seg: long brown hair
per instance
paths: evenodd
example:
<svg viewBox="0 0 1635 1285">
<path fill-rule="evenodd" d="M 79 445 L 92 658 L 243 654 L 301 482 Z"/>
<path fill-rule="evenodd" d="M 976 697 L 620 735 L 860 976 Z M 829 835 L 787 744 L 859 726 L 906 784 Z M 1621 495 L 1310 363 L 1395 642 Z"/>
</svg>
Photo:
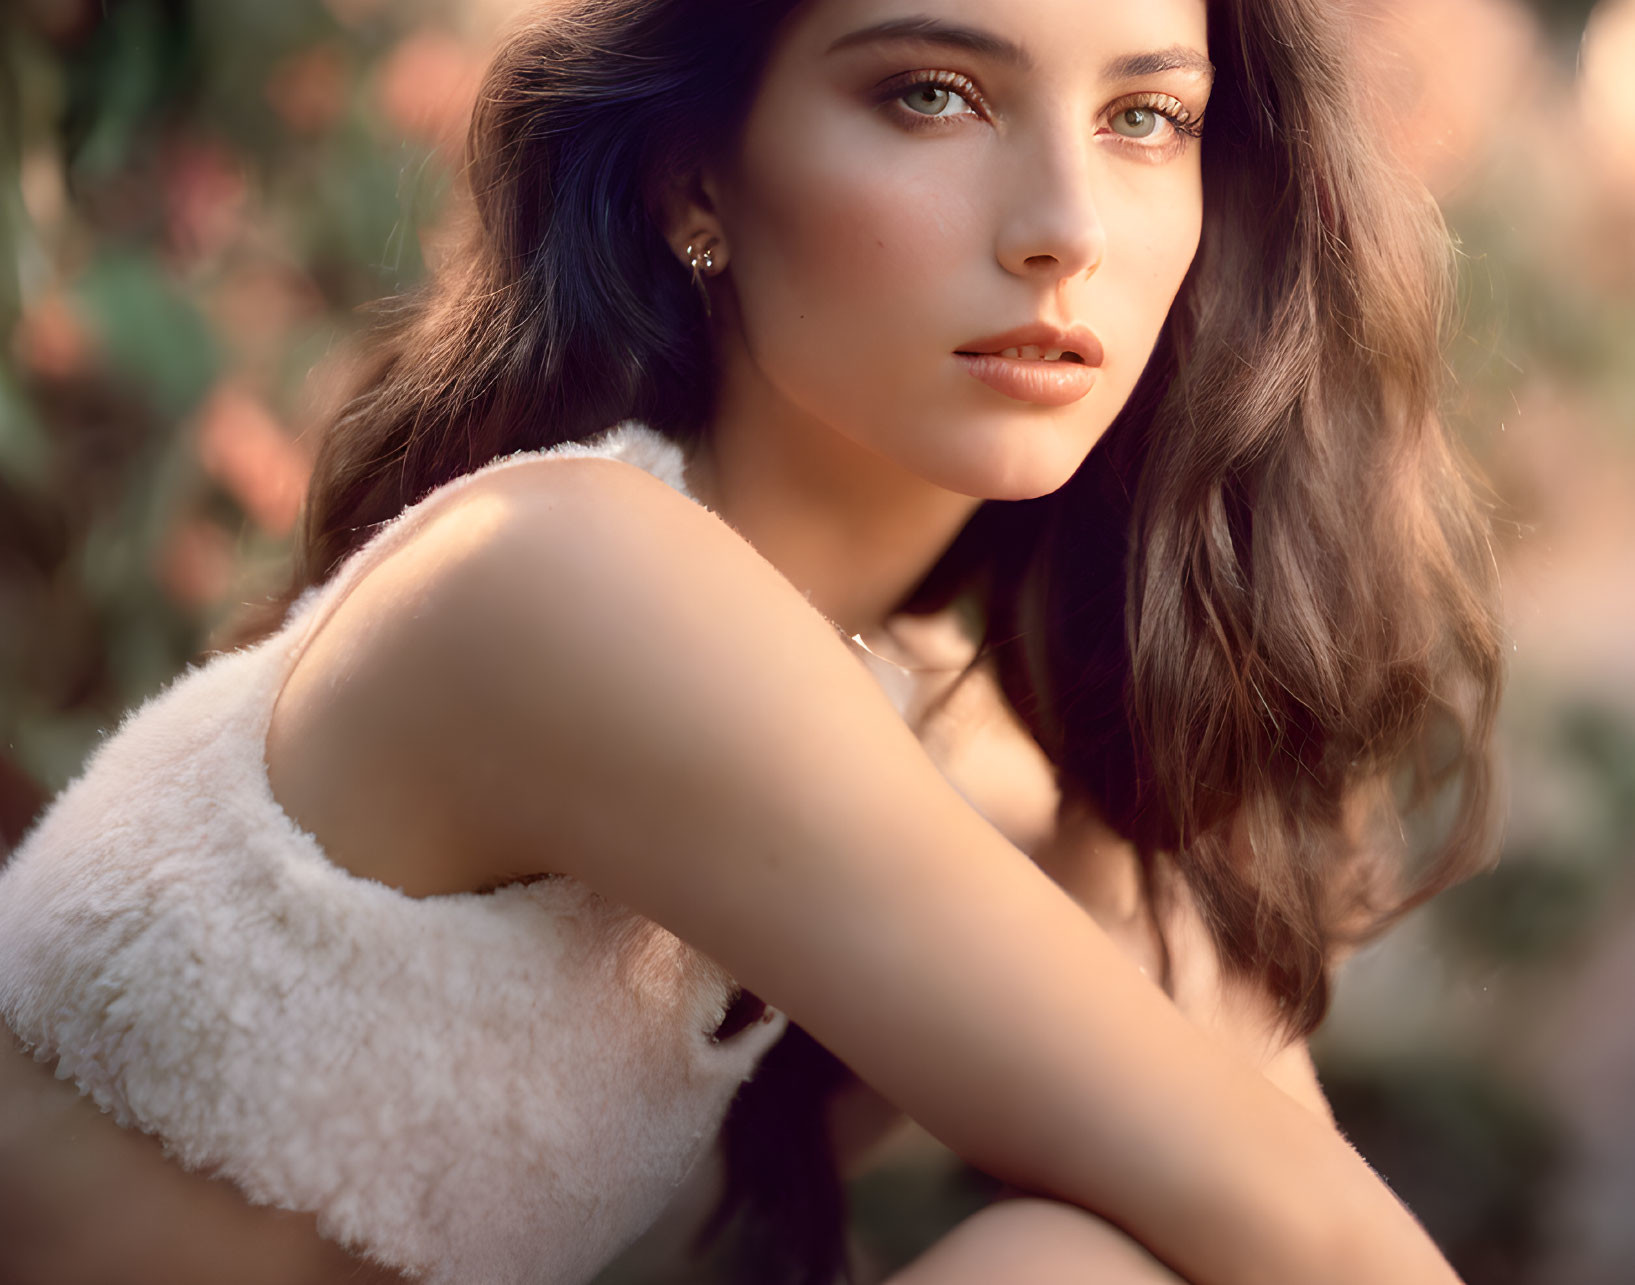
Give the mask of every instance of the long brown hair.
<svg viewBox="0 0 1635 1285">
<path fill-rule="evenodd" d="M 1065 795 L 1089 798 L 1171 884 L 1191 890 L 1228 968 L 1268 984 L 1293 1035 L 1322 1020 L 1334 954 L 1489 860 L 1494 848 L 1490 743 L 1502 671 L 1494 578 L 1482 513 L 1438 414 L 1451 277 L 1448 240 L 1432 202 L 1382 157 L 1352 75 L 1346 32 L 1325 0 L 1211 0 L 1208 41 L 1219 70 L 1204 144 L 1205 224 L 1199 252 L 1141 381 L 1103 440 L 1064 489 L 1033 502 L 985 505 L 903 609 L 926 610 L 974 594 L 1006 695 L 1056 765 Z M 683 442 L 707 430 L 715 392 L 702 307 L 655 222 L 656 184 L 679 163 L 733 145 L 779 26 L 800 0 L 589 0 L 519 28 L 489 70 L 469 136 L 470 217 L 463 244 L 424 288 L 384 308 L 354 391 L 323 435 L 289 586 L 240 637 L 270 629 L 300 590 L 322 580 L 382 522 L 439 484 L 508 452 L 583 438 L 632 416 Z M 830 1282 L 842 1267 L 840 1186 L 826 1155 L 820 1107 L 840 1072 L 798 1031 L 742 1092 L 728 1124 L 729 1192 L 721 1216 L 745 1211 L 759 1251 L 751 1279 Z"/>
</svg>

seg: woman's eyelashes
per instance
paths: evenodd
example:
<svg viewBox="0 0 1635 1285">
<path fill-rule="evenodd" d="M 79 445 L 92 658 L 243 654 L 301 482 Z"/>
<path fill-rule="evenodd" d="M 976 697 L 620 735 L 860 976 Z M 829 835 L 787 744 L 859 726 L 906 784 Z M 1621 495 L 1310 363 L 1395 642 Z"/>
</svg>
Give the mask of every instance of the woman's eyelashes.
<svg viewBox="0 0 1635 1285">
<path fill-rule="evenodd" d="M 1109 127 L 1122 137 L 1140 139 L 1163 133 L 1159 126 L 1160 121 L 1166 122 L 1171 130 L 1194 139 L 1201 137 L 1203 122 L 1201 114 L 1196 116 L 1182 103 L 1171 95 L 1159 93 L 1142 93 L 1121 100 L 1109 111 Z"/>
<path fill-rule="evenodd" d="M 947 71 L 916 71 L 893 78 L 877 87 L 876 102 L 908 129 L 943 129 L 964 118 L 993 122 L 993 114 L 979 88 L 965 75 Z M 1115 145 L 1149 159 L 1164 159 L 1185 149 L 1202 135 L 1203 117 L 1169 94 L 1145 91 L 1120 98 L 1109 107 L 1097 135 L 1115 139 Z"/>
<path fill-rule="evenodd" d="M 894 114 L 911 119 L 906 122 L 917 128 L 912 119 L 944 121 L 961 116 L 974 116 L 992 121 L 992 115 L 980 90 L 966 77 L 958 73 L 939 71 L 907 73 L 885 82 L 879 89 L 879 102 L 889 105 L 902 105 L 904 110 Z M 955 105 L 977 109 L 970 111 L 948 111 Z"/>
</svg>

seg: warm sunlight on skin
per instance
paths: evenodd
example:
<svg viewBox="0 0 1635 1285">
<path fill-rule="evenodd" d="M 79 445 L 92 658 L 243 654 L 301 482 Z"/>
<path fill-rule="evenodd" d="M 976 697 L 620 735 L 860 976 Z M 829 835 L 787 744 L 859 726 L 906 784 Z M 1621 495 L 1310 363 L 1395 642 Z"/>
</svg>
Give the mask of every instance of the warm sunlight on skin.
<svg viewBox="0 0 1635 1285">
<path fill-rule="evenodd" d="M 1202 202 L 1198 129 L 1211 87 L 1203 0 L 1157 0 L 1137 6 L 1102 0 L 1016 0 L 999 7 L 979 0 L 814 0 L 797 10 L 776 45 L 736 153 L 703 176 L 703 199 L 674 225 L 676 238 L 700 224 L 720 227 L 727 270 L 714 283 L 724 388 L 708 461 L 695 467 L 694 481 L 722 513 L 797 581 L 820 547 L 844 550 L 848 587 L 825 609 L 863 628 L 930 563 L 982 498 L 1019 499 L 1047 493 L 1063 485 L 1110 423 L 1135 385 L 1198 245 Z M 1101 353 L 1088 393 L 1064 406 L 1017 399 L 978 380 L 957 352 L 1035 321 L 1093 331 Z M 868 38 L 867 29 L 918 22 L 981 33 L 992 50 L 931 36 Z M 858 603 L 857 564 L 881 558 L 902 570 L 875 602 Z M 793 528 L 806 515 L 811 535 Z"/>
</svg>

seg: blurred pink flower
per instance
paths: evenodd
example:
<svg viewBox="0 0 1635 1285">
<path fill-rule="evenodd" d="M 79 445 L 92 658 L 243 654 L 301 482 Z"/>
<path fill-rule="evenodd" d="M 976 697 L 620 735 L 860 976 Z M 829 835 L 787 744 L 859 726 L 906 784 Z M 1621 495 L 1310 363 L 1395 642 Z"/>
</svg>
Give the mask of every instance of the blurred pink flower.
<svg viewBox="0 0 1635 1285">
<path fill-rule="evenodd" d="M 202 139 L 182 139 L 171 144 L 163 167 L 168 230 L 171 248 L 185 261 L 211 257 L 231 245 L 242 232 L 247 196 L 247 182 L 240 162 L 223 146 Z"/>
<path fill-rule="evenodd" d="M 22 7 L 25 14 L 48 39 L 67 44 L 84 37 L 94 26 L 103 8 L 96 0 L 24 0 Z"/>
<path fill-rule="evenodd" d="M 57 149 L 48 145 L 27 148 L 22 155 L 17 174 L 25 211 L 37 232 L 49 235 L 62 225 L 69 208 L 69 199 L 63 158 Z"/>
<path fill-rule="evenodd" d="M 24 310 L 13 335 L 14 350 L 21 365 L 46 378 L 66 379 L 86 371 L 94 359 L 96 344 L 92 329 L 70 300 L 62 294 L 53 292 L 40 297 Z"/>
<path fill-rule="evenodd" d="M 400 42 L 385 58 L 377 73 L 376 90 L 380 112 L 389 126 L 404 137 L 435 146 L 457 144 L 463 137 L 482 68 L 476 54 L 450 34 L 427 31 L 412 35 Z"/>
<path fill-rule="evenodd" d="M 1592 14 L 1583 39 L 1578 84 L 1580 106 L 1586 130 L 1600 160 L 1594 171 L 1622 198 L 1635 203 L 1635 0 L 1601 0 Z"/>
<path fill-rule="evenodd" d="M 253 382 L 276 377 L 277 366 L 288 354 L 292 329 L 302 322 L 321 316 L 324 310 L 324 299 L 315 284 L 296 264 L 264 257 L 237 263 L 217 281 L 204 302 L 216 331 L 232 349 L 235 367 Z"/>
<path fill-rule="evenodd" d="M 1521 514 L 1521 538 L 1501 538 L 1506 602 L 1513 638 L 1531 673 L 1547 675 L 1564 690 L 1582 689 L 1635 715 L 1635 651 L 1628 643 L 1635 634 L 1635 482 L 1617 424 L 1595 400 L 1571 384 L 1535 374 L 1521 387 L 1515 416 L 1497 443 L 1487 467 L 1514 513 Z"/>
<path fill-rule="evenodd" d="M 273 536 L 285 536 L 293 529 L 310 473 L 310 461 L 263 403 L 229 381 L 221 382 L 198 414 L 196 433 L 197 455 L 204 470 L 236 499 L 257 525 Z"/>
<path fill-rule="evenodd" d="M 387 6 L 388 0 L 324 0 L 325 6 L 342 25 L 351 28 L 359 27 L 378 15 Z"/>
<path fill-rule="evenodd" d="M 155 575 L 160 587 L 171 600 L 186 607 L 207 608 L 219 603 L 227 594 L 232 583 L 236 561 L 232 537 L 218 523 L 196 516 L 179 521 L 172 529 L 157 555 Z"/>
<path fill-rule="evenodd" d="M 317 45 L 286 58 L 274 68 L 268 79 L 265 91 L 268 100 L 280 117 L 297 133 L 316 134 L 323 132 L 340 117 L 346 107 L 348 68 L 344 52 L 336 45 Z"/>
<path fill-rule="evenodd" d="M 1446 195 L 1475 171 L 1518 113 L 1533 110 L 1546 81 L 1544 48 L 1536 20 L 1515 0 L 1372 0 L 1365 10 L 1375 29 L 1363 38 L 1375 47 L 1363 51 L 1373 66 L 1381 111 L 1391 147 L 1437 196 Z"/>
</svg>

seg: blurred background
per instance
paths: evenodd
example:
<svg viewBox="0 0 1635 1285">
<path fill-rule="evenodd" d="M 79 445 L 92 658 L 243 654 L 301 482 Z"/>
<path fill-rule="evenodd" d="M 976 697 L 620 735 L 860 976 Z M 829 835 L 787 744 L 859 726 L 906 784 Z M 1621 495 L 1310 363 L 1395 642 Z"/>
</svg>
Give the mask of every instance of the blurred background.
<svg viewBox="0 0 1635 1285">
<path fill-rule="evenodd" d="M 459 165 L 465 110 L 492 40 L 519 0 L 9 0 L 0 15 L 0 855 L 119 717 L 206 649 L 235 610 L 270 590 L 281 571 L 309 465 L 309 432 L 368 304 L 421 278 Z M 1375 71 L 1380 111 L 1357 127 L 1384 131 L 1440 200 L 1458 242 L 1465 328 L 1448 356 L 1459 385 L 1448 412 L 1490 481 L 1513 651 L 1503 737 L 1511 794 L 1508 840 L 1498 870 L 1450 893 L 1351 964 L 1315 1049 L 1342 1127 L 1422 1217 L 1471 1285 L 1622 1285 L 1635 1280 L 1635 496 L 1635 0 L 1354 0 L 1360 54 Z M 882 1268 L 904 1260 L 983 1196 L 979 1180 L 912 1138 L 854 1188 L 859 1253 Z"/>
</svg>

